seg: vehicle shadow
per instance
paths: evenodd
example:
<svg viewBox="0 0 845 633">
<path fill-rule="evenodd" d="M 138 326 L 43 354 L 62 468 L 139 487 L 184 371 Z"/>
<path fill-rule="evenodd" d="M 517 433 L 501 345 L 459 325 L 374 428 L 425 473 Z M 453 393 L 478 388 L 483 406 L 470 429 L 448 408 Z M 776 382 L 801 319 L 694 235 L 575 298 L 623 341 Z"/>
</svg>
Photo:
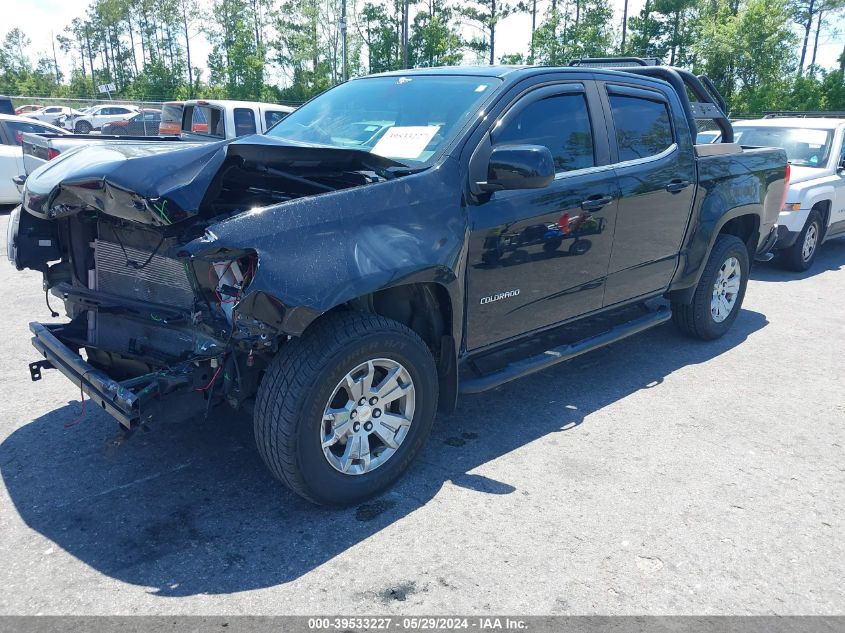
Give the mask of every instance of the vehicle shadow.
<svg viewBox="0 0 845 633">
<path fill-rule="evenodd" d="M 730 333 L 718 341 L 703 343 L 684 338 L 668 324 L 486 394 L 464 397 L 455 413 L 438 417 L 433 434 L 416 463 L 399 483 L 381 497 L 357 507 L 338 510 L 315 507 L 289 492 L 268 475 L 254 448 L 250 421 L 224 411 L 208 419 L 164 424 L 125 439 L 115 423 L 100 410 L 89 406 L 87 414 L 76 426 L 66 426 L 79 415 L 80 404 L 75 401 L 20 426 L 0 446 L 0 472 L 13 504 L 27 525 L 97 571 L 120 581 L 153 588 L 157 596 L 231 593 L 272 586 L 299 578 L 429 502 L 446 482 L 481 494 L 506 495 L 516 492 L 515 485 L 473 473 L 473 469 L 540 438 L 561 432 L 578 433 L 588 415 L 637 391 L 658 385 L 666 376 L 686 365 L 703 363 L 730 350 L 769 323 L 762 314 L 743 309 Z"/>
<path fill-rule="evenodd" d="M 785 282 L 806 279 L 824 272 L 841 270 L 845 264 L 845 237 L 833 238 L 821 246 L 815 260 L 809 270 L 802 272 L 797 272 L 785 270 L 779 267 L 775 261 L 757 264 L 752 268 L 751 279 L 760 281 L 773 282 Z"/>
</svg>

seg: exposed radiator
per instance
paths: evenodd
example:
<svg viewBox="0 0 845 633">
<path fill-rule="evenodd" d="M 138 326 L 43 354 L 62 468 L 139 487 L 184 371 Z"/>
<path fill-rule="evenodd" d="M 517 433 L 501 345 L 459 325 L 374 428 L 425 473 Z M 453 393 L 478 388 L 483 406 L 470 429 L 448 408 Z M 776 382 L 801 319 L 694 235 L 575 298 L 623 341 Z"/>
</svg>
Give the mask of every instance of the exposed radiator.
<svg viewBox="0 0 845 633">
<path fill-rule="evenodd" d="M 150 258 L 150 252 L 97 239 L 95 243 L 95 262 L 96 290 L 124 297 L 189 309 L 193 306 L 194 294 L 183 264 L 177 260 L 154 254 L 149 262 L 141 268 L 136 268 L 127 264 L 127 258 L 141 266 Z"/>
</svg>

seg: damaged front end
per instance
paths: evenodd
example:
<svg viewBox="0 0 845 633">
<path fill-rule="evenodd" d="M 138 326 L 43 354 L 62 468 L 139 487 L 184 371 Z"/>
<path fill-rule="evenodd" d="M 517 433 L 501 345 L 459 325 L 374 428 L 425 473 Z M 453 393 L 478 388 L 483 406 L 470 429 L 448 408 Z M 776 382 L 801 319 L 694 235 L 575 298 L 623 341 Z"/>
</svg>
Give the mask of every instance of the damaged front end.
<svg viewBox="0 0 845 633">
<path fill-rule="evenodd" d="M 32 343 L 44 358 L 29 365 L 33 381 L 40 379 L 42 368 L 57 368 L 128 429 L 159 416 L 186 417 L 225 401 L 238 408 L 252 399 L 264 366 L 295 329 L 297 309 L 286 305 L 260 281 L 262 263 L 256 248 L 221 246 L 214 237 L 215 224 L 268 206 L 392 179 L 398 163 L 362 152 L 290 144 L 252 137 L 238 141 L 205 144 L 151 143 L 90 146 L 46 164 L 27 179 L 22 210 L 14 212 L 9 228 L 9 256 L 16 267 L 42 271 L 45 294 L 61 298 L 69 322 L 61 324 L 31 323 Z"/>
</svg>

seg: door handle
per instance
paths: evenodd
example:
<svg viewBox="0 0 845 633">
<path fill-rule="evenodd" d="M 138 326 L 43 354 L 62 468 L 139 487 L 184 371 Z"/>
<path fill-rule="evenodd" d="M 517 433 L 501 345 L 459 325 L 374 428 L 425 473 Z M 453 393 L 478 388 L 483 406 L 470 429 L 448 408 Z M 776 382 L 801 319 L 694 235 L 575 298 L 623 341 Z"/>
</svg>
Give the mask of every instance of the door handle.
<svg viewBox="0 0 845 633">
<path fill-rule="evenodd" d="M 606 196 L 596 195 L 598 196 L 593 196 L 581 202 L 581 208 L 585 210 L 595 210 L 599 209 L 613 201 L 613 196 Z"/>
<path fill-rule="evenodd" d="M 688 187 L 690 184 L 690 182 L 686 180 L 674 180 L 665 186 L 667 191 L 673 193 L 677 193 Z"/>
</svg>

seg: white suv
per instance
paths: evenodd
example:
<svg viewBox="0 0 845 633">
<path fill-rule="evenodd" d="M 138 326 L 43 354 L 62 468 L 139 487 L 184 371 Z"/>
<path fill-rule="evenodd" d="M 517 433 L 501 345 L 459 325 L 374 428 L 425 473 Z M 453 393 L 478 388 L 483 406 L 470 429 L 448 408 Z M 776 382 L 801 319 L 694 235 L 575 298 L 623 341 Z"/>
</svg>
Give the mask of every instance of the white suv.
<svg viewBox="0 0 845 633">
<path fill-rule="evenodd" d="M 787 118 L 783 117 L 734 122 L 735 140 L 743 145 L 781 147 L 785 149 L 790 163 L 790 181 L 785 204 L 778 218 L 778 238 L 775 248 L 779 260 L 785 267 L 797 271 L 807 270 L 813 263 L 819 246 L 828 239 L 845 235 L 845 118 Z"/>
<path fill-rule="evenodd" d="M 94 130 L 100 130 L 105 124 L 121 120 L 127 119 L 138 111 L 138 107 L 133 105 L 99 105 L 88 109 L 82 114 L 77 116 L 66 122 L 66 128 L 71 126 L 74 132 L 80 134 L 87 134 Z"/>
</svg>

